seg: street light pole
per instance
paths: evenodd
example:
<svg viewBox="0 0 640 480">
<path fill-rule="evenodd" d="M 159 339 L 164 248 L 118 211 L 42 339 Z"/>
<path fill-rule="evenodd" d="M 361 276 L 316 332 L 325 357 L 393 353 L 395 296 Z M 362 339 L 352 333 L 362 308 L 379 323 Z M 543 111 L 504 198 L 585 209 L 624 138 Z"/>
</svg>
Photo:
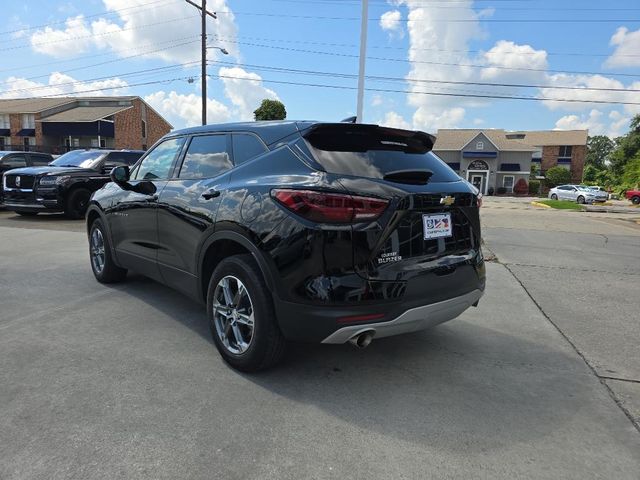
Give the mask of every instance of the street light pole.
<svg viewBox="0 0 640 480">
<path fill-rule="evenodd" d="M 359 72 L 358 81 L 357 104 L 356 122 L 363 122 L 363 108 L 365 76 L 366 45 L 367 41 L 368 15 L 368 0 L 362 0 L 361 36 L 360 41 Z"/>
<path fill-rule="evenodd" d="M 206 16 L 208 15 L 215 19 L 217 19 L 215 12 L 210 12 L 206 10 L 206 0 L 201 0 L 202 4 L 201 6 L 190 0 L 184 0 L 201 11 L 201 32 L 202 36 L 201 47 L 201 79 L 202 87 L 201 85 L 202 105 L 202 125 L 206 125 L 207 121 L 207 44 L 206 21 Z"/>
</svg>

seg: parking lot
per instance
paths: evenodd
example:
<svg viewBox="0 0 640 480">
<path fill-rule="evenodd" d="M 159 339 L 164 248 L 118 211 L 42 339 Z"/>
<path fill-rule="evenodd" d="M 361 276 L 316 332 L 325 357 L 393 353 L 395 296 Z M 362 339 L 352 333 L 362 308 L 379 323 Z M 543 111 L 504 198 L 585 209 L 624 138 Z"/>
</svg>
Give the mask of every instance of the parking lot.
<svg viewBox="0 0 640 480">
<path fill-rule="evenodd" d="M 203 307 L 165 287 L 133 274 L 126 283 L 110 287 L 96 283 L 90 270 L 84 223 L 52 215 L 25 219 L 0 211 L 0 479 L 174 478 L 368 478 L 576 478 L 637 479 L 640 468 L 640 333 L 638 326 L 640 266 L 640 227 L 633 216 L 542 210 L 525 203 L 488 200 L 482 213 L 487 256 L 496 255 L 487 267 L 488 289 L 478 308 L 468 310 L 460 318 L 429 331 L 374 341 L 369 348 L 359 351 L 348 345 L 294 345 L 282 366 L 258 375 L 242 375 L 225 365 L 212 344 Z"/>
</svg>

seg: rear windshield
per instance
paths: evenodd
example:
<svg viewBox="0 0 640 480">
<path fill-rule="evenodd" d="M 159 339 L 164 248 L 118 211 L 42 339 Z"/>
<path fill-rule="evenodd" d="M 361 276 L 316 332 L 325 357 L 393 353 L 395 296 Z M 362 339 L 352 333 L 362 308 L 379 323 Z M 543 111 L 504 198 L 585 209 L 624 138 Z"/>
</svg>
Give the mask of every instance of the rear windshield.
<svg viewBox="0 0 640 480">
<path fill-rule="evenodd" d="M 305 135 L 306 143 L 317 162 L 329 173 L 357 176 L 380 179 L 404 172 L 430 172 L 429 182 L 448 182 L 459 181 L 460 177 L 444 162 L 431 151 L 431 141 L 427 134 L 365 125 L 341 126 L 320 127 Z"/>
</svg>

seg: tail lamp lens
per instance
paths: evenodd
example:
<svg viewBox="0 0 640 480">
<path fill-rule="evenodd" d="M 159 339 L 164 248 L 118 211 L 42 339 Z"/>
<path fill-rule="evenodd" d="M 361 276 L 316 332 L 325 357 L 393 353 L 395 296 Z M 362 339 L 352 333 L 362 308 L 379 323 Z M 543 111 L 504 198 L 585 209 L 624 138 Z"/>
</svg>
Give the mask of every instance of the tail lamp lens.
<svg viewBox="0 0 640 480">
<path fill-rule="evenodd" d="M 353 223 L 369 221 L 379 217 L 388 205 L 388 201 L 375 198 L 306 190 L 273 189 L 271 193 L 273 197 L 284 206 L 295 213 L 309 220 L 320 223 Z"/>
</svg>

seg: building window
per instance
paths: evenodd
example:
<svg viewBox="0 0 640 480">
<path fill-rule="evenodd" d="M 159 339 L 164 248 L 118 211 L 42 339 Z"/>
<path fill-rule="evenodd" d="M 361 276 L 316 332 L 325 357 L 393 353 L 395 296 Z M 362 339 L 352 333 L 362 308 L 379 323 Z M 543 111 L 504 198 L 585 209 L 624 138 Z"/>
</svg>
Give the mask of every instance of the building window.
<svg viewBox="0 0 640 480">
<path fill-rule="evenodd" d="M 143 119 L 142 118 L 141 125 L 141 129 L 142 135 L 141 133 L 142 138 L 146 138 L 147 136 L 147 128 L 146 121 Z"/>
<path fill-rule="evenodd" d="M 33 114 L 23 114 L 22 117 L 22 128 L 25 129 L 35 129 L 35 115 Z"/>
<path fill-rule="evenodd" d="M 570 160 L 572 156 L 572 146 L 560 146 L 559 149 L 559 153 L 558 158 L 561 159 L 568 159 Z"/>
<path fill-rule="evenodd" d="M 476 145 L 476 149 L 479 150 L 483 150 L 484 148 L 484 142 L 482 141 L 478 141 Z"/>
<path fill-rule="evenodd" d="M 24 151 L 30 151 L 31 147 L 35 146 L 35 137 L 23 137 L 23 143 Z"/>
<path fill-rule="evenodd" d="M 80 142 L 79 138 L 74 138 L 72 139 L 73 143 L 73 147 L 78 147 L 80 146 Z"/>
<path fill-rule="evenodd" d="M 1 115 L 0 116 L 0 128 L 3 129 L 10 129 L 10 118 L 8 114 L 3 114 Z"/>
<path fill-rule="evenodd" d="M 100 148 L 106 148 L 106 140 L 105 138 L 101 138 L 100 141 Z"/>
<path fill-rule="evenodd" d="M 514 181 L 514 176 L 510 175 L 505 175 L 503 178 L 503 186 L 506 190 L 507 193 L 513 193 Z"/>
</svg>

